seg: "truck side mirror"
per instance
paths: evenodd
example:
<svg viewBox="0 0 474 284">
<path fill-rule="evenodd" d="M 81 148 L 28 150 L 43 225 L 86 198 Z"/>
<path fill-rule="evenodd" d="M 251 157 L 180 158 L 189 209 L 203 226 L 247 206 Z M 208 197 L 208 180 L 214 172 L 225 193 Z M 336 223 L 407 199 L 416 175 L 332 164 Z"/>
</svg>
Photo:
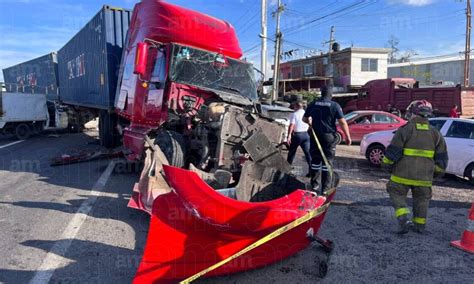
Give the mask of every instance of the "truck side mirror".
<svg viewBox="0 0 474 284">
<path fill-rule="evenodd" d="M 134 74 L 136 74 L 140 76 L 144 76 L 146 73 L 148 58 L 149 44 L 145 42 L 141 42 L 137 44 L 136 52 L 136 56 L 134 70 Z"/>
</svg>

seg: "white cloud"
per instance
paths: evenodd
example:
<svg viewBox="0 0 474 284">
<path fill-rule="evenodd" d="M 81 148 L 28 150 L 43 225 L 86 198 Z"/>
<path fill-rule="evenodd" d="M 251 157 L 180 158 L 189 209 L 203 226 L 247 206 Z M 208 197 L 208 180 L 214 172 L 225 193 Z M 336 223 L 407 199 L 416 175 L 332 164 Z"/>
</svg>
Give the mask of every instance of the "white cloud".
<svg viewBox="0 0 474 284">
<path fill-rule="evenodd" d="M 430 4 L 434 3 L 434 0 L 388 0 L 393 4 L 401 4 L 406 5 L 419 7 L 424 6 L 430 5 Z"/>
</svg>

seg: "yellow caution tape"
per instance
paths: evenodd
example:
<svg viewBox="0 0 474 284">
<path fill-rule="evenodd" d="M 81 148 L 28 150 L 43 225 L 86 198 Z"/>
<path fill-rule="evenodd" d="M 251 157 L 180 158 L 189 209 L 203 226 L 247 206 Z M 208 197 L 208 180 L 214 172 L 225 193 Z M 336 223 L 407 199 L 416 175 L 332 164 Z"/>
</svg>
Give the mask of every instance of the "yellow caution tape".
<svg viewBox="0 0 474 284">
<path fill-rule="evenodd" d="M 187 284 L 192 282 L 204 275 L 222 266 L 246 253 L 262 245 L 292 229 L 299 226 L 304 223 L 324 213 L 329 208 L 330 201 L 322 206 L 308 212 L 307 214 L 278 229 L 240 251 L 229 257 L 215 264 L 180 282 L 182 284 Z"/>
<path fill-rule="evenodd" d="M 309 211 L 307 214 L 278 229 L 240 251 L 229 257 L 215 264 L 180 282 L 180 284 L 187 284 L 192 282 L 206 274 L 224 265 L 246 253 L 262 245 L 292 229 L 299 226 L 304 223 L 324 213 L 328 208 L 331 202 L 327 202 L 327 203 L 320 207 L 316 209 Z M 328 169 L 330 175 L 330 179 L 333 180 L 333 171 L 332 167 L 329 163 L 320 143 L 313 129 L 311 127 L 312 135 L 317 145 L 322 157 L 324 162 Z M 325 196 L 329 196 L 335 192 L 336 188 L 331 188 L 329 191 L 324 193 Z"/>
</svg>

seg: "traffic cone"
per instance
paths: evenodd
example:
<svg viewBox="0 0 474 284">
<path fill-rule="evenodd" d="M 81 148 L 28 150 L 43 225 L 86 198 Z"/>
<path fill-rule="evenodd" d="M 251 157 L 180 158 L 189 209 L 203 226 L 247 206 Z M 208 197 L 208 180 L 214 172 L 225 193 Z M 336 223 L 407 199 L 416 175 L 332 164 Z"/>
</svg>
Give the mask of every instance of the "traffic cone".
<svg viewBox="0 0 474 284">
<path fill-rule="evenodd" d="M 452 240 L 451 245 L 455 247 L 470 253 L 474 255 L 474 202 L 471 207 L 469 216 L 468 221 L 467 229 L 463 232 L 461 239 L 461 240 L 457 241 L 453 241 Z"/>
</svg>

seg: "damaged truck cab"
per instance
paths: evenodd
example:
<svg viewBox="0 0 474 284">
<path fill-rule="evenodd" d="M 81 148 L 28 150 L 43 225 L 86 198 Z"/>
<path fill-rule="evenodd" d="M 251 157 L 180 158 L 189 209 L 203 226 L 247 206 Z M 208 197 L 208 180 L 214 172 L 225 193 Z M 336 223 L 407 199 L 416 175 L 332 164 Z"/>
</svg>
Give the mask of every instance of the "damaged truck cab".
<svg viewBox="0 0 474 284">
<path fill-rule="evenodd" d="M 285 126 L 259 115 L 257 88 L 252 64 L 239 60 L 242 53 L 233 27 L 227 22 L 190 10 L 160 1 L 144 0 L 135 6 L 123 54 L 115 105 L 122 122 L 119 128 L 123 135 L 123 142 L 129 159 L 140 159 L 143 155 L 146 144 L 145 137 L 150 137 L 161 149 L 171 165 L 182 167 L 191 164 L 202 170 L 209 171 L 213 169 L 222 168 L 233 172 L 238 170 L 248 157 L 243 147 L 243 141 L 256 132 L 263 132 L 271 142 L 277 144 L 281 143 L 285 134 Z"/>
</svg>

